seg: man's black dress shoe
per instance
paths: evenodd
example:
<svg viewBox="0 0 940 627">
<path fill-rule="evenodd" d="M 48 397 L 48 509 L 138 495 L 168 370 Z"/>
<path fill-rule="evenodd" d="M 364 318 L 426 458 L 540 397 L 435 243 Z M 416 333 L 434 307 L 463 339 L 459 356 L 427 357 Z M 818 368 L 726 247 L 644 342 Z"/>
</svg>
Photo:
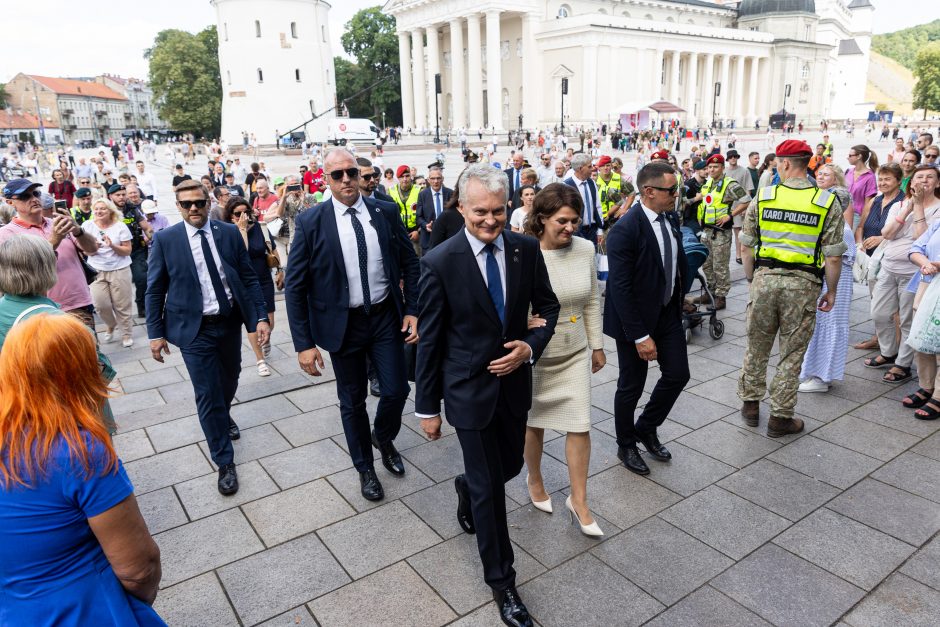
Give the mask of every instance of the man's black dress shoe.
<svg viewBox="0 0 940 627">
<path fill-rule="evenodd" d="M 361 493 L 364 498 L 371 501 L 377 501 L 384 498 L 384 491 L 380 483 L 374 470 L 360 472 Z"/>
<path fill-rule="evenodd" d="M 381 462 L 386 469 L 393 474 L 400 476 L 405 475 L 405 469 L 400 455 L 394 446 L 393 442 L 389 442 L 384 444 L 379 443 L 373 430 L 371 434 L 372 441 L 372 445 L 380 451 Z"/>
<path fill-rule="evenodd" d="M 464 475 L 458 475 L 455 479 L 455 486 L 458 498 L 457 517 L 459 524 L 464 531 L 469 534 L 475 534 L 475 527 L 470 502 L 469 492 Z"/>
<path fill-rule="evenodd" d="M 655 433 L 649 434 L 638 433 L 638 438 L 652 457 L 660 461 L 666 461 L 671 460 L 672 456 L 668 450 L 658 439 L 658 437 Z"/>
<path fill-rule="evenodd" d="M 369 386 L 370 394 L 375 397 L 380 397 L 381 393 L 378 382 L 377 378 L 369 378 Z"/>
<path fill-rule="evenodd" d="M 238 491 L 239 487 L 235 464 L 231 463 L 219 467 L 218 490 L 222 495 L 230 495 L 234 494 Z"/>
<path fill-rule="evenodd" d="M 532 627 L 533 623 L 528 613 L 527 609 L 521 600 L 518 593 L 514 587 L 510 587 L 501 591 L 494 590 L 494 599 L 500 612 L 501 619 L 503 623 L 512 627 Z"/>
<path fill-rule="evenodd" d="M 636 445 L 629 445 L 631 446 L 619 447 L 618 452 L 618 457 L 627 469 L 639 475 L 649 475 L 650 469 L 640 455 Z"/>
<path fill-rule="evenodd" d="M 231 440 L 238 440 L 240 437 L 240 430 L 238 426 L 232 420 L 229 425 L 229 435 Z"/>
</svg>

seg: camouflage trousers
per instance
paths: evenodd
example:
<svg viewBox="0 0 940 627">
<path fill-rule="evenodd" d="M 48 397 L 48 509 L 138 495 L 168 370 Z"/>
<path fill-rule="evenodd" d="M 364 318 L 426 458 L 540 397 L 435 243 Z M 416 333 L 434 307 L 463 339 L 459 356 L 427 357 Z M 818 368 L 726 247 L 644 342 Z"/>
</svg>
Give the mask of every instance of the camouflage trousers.
<svg viewBox="0 0 940 627">
<path fill-rule="evenodd" d="M 744 401 L 760 401 L 766 390 L 767 365 L 775 337 L 779 334 L 779 360 L 770 390 L 771 415 L 785 419 L 793 417 L 803 359 L 815 329 L 817 299 L 820 289 L 819 284 L 799 275 L 801 271 L 794 271 L 793 275 L 771 274 L 759 270 L 751 284 L 746 323 L 747 344 L 742 371 L 738 385 L 738 396 Z"/>
<path fill-rule="evenodd" d="M 715 296 L 726 297 L 730 289 L 730 270 L 729 266 L 732 243 L 732 230 L 717 231 L 712 229 L 705 229 L 705 235 L 702 241 L 709 250 L 709 256 L 702 266 L 709 288 Z"/>
</svg>

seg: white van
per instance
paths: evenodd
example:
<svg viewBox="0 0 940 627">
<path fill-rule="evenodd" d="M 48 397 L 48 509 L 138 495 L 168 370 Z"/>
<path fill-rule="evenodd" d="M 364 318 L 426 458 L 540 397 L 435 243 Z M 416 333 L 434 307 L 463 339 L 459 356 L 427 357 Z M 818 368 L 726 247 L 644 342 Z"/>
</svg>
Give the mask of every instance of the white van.
<svg viewBox="0 0 940 627">
<path fill-rule="evenodd" d="M 328 130 L 328 141 L 335 145 L 345 145 L 348 143 L 364 143 L 373 144 L 379 133 L 379 129 L 368 119 L 340 118 L 336 118 L 329 121 Z"/>
</svg>

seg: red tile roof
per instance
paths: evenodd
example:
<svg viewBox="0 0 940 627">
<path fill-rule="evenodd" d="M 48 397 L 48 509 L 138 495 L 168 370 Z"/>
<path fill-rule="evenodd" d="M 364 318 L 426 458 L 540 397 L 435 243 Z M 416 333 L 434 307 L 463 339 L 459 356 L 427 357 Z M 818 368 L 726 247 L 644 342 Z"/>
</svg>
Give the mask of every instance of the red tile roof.
<svg viewBox="0 0 940 627">
<path fill-rule="evenodd" d="M 6 110 L 0 108 L 0 129 L 39 129 L 38 118 L 34 115 L 27 112 L 18 112 L 14 111 L 12 114 L 8 114 Z M 44 128 L 58 128 L 58 125 L 50 121 L 44 123 Z"/>
<path fill-rule="evenodd" d="M 71 79 L 47 77 L 34 75 L 28 75 L 34 80 L 40 83 L 60 95 L 81 96 L 126 101 L 126 97 L 99 83 Z"/>
</svg>

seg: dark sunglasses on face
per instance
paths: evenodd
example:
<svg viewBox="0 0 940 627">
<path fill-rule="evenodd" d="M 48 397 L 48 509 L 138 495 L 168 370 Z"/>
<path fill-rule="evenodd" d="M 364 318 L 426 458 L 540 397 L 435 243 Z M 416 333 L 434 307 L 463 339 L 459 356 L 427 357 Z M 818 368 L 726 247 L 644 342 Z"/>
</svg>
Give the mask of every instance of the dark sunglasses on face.
<svg viewBox="0 0 940 627">
<path fill-rule="evenodd" d="M 183 200 L 177 201 L 181 208 L 187 210 L 191 208 L 194 204 L 198 209 L 204 209 L 208 201 L 206 199 L 194 200 L 196 201 Z"/>
<path fill-rule="evenodd" d="M 678 193 L 679 186 L 678 185 L 671 187 L 662 187 L 649 185 L 645 187 L 665 192 L 669 194 L 674 195 Z"/>
<path fill-rule="evenodd" d="M 359 172 L 358 168 L 350 168 L 348 169 L 343 169 L 331 171 L 329 175 L 333 181 L 339 181 L 343 179 L 344 174 L 351 179 L 355 179 L 359 177 Z"/>
<path fill-rule="evenodd" d="M 41 190 L 35 188 L 34 190 L 17 195 L 16 198 L 20 200 L 28 200 L 32 198 L 40 198 L 42 194 Z"/>
<path fill-rule="evenodd" d="M 369 173 L 367 174 L 361 174 L 360 176 L 363 180 L 367 181 L 371 181 L 375 176 L 375 174 L 373 173 Z M 340 179 L 335 179 L 338 180 Z"/>
</svg>

